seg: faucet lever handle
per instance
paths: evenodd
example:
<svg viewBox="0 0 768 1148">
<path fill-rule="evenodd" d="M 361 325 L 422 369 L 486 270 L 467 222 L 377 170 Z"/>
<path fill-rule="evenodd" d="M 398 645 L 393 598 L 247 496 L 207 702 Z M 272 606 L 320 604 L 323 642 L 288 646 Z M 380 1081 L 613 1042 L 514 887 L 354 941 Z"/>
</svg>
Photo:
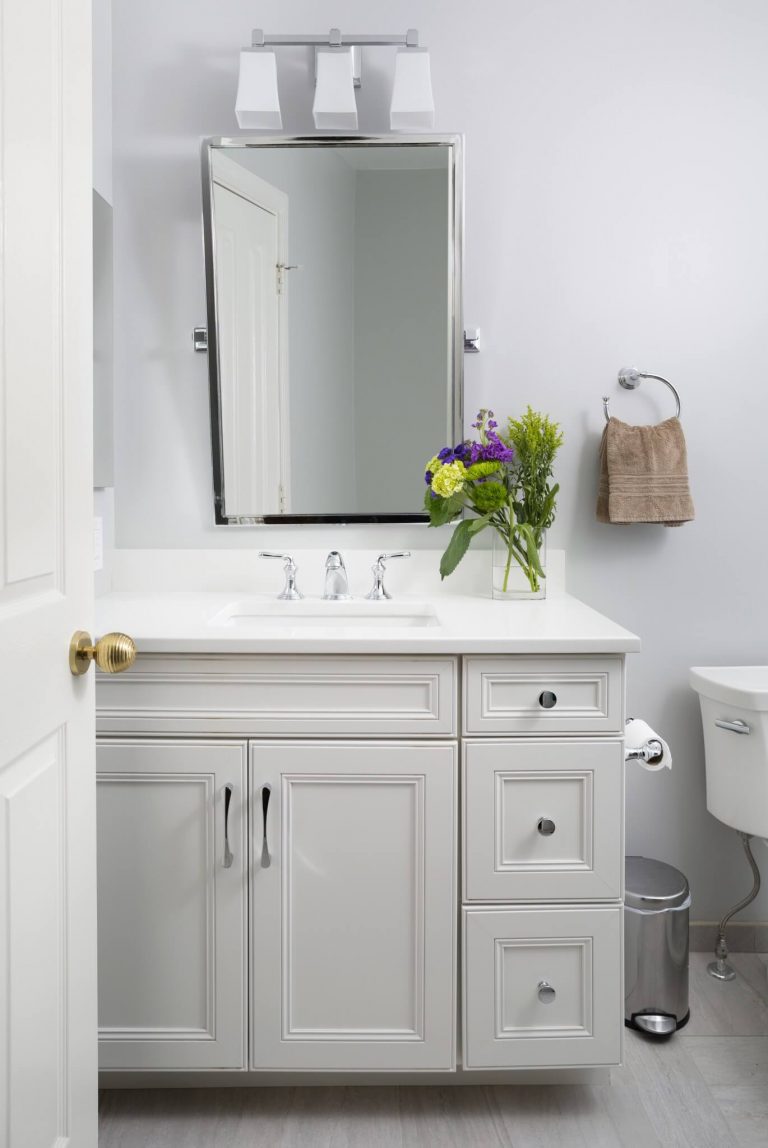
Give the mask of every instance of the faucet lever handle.
<svg viewBox="0 0 768 1148">
<path fill-rule="evenodd" d="M 258 558 L 282 559 L 285 563 L 284 569 L 286 578 L 284 589 L 277 597 L 281 600 L 301 600 L 304 596 L 298 591 L 296 583 L 297 566 L 291 554 L 281 552 L 259 551 Z"/>
<path fill-rule="evenodd" d="M 376 562 L 372 568 L 374 579 L 374 583 L 372 589 L 366 596 L 367 600 L 379 601 L 392 598 L 384 585 L 385 563 L 391 559 L 411 557 L 411 551 L 399 551 L 397 552 L 383 553 L 379 554 Z"/>
<path fill-rule="evenodd" d="M 412 555 L 410 551 L 399 551 L 397 552 L 383 553 L 378 556 L 377 563 L 383 563 L 391 559 L 404 558 L 408 558 Z"/>
</svg>

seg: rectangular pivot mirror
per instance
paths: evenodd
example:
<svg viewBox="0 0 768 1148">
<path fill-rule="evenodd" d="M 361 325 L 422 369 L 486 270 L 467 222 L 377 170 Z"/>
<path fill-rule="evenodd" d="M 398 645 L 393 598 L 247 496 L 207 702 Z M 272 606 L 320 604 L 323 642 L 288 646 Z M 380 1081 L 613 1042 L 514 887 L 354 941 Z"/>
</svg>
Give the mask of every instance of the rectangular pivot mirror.
<svg viewBox="0 0 768 1148">
<path fill-rule="evenodd" d="M 460 287 L 462 161 L 459 137 L 413 137 L 207 140 L 203 146 L 203 191 L 215 508 L 217 523 L 427 521 L 423 509 L 423 467 L 432 450 L 461 436 L 462 329 Z"/>
</svg>

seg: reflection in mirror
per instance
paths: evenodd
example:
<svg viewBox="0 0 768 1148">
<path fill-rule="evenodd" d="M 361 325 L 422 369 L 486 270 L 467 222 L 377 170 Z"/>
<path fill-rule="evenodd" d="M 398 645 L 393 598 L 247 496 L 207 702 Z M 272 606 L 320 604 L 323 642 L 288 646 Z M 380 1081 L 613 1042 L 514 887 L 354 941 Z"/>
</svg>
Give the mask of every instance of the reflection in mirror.
<svg viewBox="0 0 768 1148">
<path fill-rule="evenodd" d="M 460 336 L 458 191 L 460 187 L 459 142 L 451 136 L 414 142 L 353 140 L 220 141 L 204 145 L 203 159 L 215 493 L 217 522 L 324 520 L 347 521 L 422 520 L 423 461 L 436 440 L 452 441 L 457 433 L 461 369 Z"/>
</svg>

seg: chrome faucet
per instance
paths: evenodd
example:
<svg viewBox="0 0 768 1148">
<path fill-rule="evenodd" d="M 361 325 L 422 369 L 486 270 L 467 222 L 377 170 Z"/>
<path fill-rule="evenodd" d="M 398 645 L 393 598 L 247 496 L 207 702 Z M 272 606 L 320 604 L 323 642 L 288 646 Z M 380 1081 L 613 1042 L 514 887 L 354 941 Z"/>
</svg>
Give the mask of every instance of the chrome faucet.
<svg viewBox="0 0 768 1148">
<path fill-rule="evenodd" d="M 326 559 L 325 572 L 325 588 L 323 596 L 323 600 L 349 600 L 351 596 L 349 590 L 347 571 L 341 554 L 336 551 L 331 551 Z"/>
<path fill-rule="evenodd" d="M 291 555 L 285 553 L 261 551 L 257 554 L 259 558 L 280 559 L 284 561 L 285 585 L 283 591 L 277 595 L 278 599 L 295 601 L 300 600 L 304 597 L 297 587 L 296 583 L 297 567 Z"/>
<path fill-rule="evenodd" d="M 399 558 L 407 558 L 411 556 L 410 551 L 403 551 L 399 552 L 383 553 L 378 556 L 377 561 L 372 568 L 372 572 L 374 576 L 374 582 L 373 587 L 370 592 L 366 595 L 366 599 L 379 601 L 387 599 L 391 599 L 392 595 L 387 590 L 384 585 L 385 565 L 387 560 Z"/>
</svg>

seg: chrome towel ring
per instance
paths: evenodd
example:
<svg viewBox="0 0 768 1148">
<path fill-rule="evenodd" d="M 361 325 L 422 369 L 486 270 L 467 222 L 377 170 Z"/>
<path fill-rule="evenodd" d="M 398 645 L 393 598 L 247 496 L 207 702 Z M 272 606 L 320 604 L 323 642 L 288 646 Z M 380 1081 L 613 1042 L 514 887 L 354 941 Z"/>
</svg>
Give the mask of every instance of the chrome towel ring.
<svg viewBox="0 0 768 1148">
<path fill-rule="evenodd" d="M 634 368 L 622 368 L 618 374 L 619 385 L 625 389 L 632 390 L 637 388 L 643 379 L 652 379 L 664 383 L 674 395 L 676 403 L 676 417 L 680 417 L 681 409 L 680 397 L 677 390 L 667 379 L 655 374 L 641 372 Z M 603 396 L 603 406 L 606 422 L 610 420 L 609 405 L 609 396 Z"/>
</svg>

